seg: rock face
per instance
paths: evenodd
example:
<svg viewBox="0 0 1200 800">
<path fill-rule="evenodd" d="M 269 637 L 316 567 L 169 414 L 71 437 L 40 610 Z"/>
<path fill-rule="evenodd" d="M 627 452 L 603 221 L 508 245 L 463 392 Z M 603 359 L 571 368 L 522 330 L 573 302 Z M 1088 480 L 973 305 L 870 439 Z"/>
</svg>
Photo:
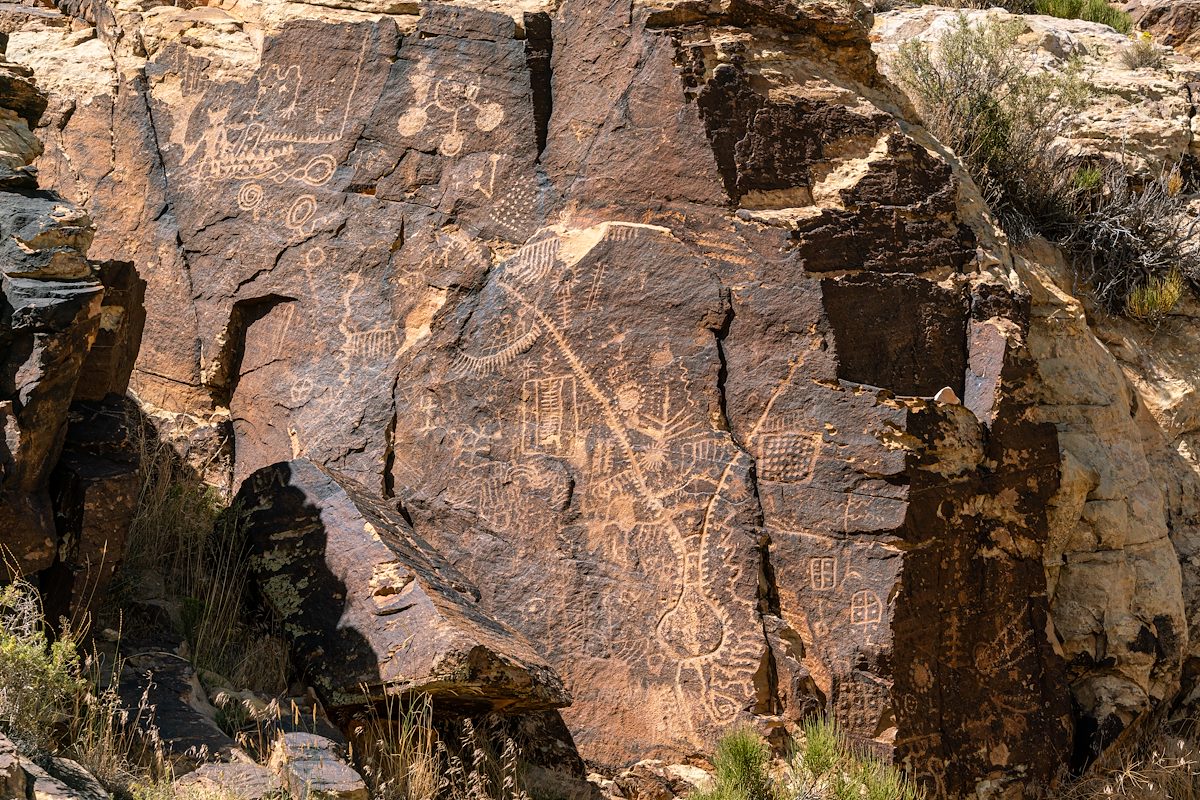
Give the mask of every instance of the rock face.
<svg viewBox="0 0 1200 800">
<path fill-rule="evenodd" d="M 1194 57 L 1200 52 L 1200 43 L 1196 38 L 1197 29 L 1200 28 L 1200 4 L 1187 0 L 1170 2 L 1139 0 L 1133 0 L 1124 4 L 1123 9 L 1131 15 L 1136 26 L 1141 30 L 1151 33 L 1155 39 L 1183 54 Z"/>
<path fill-rule="evenodd" d="M 1068 663 L 1067 677 L 1077 712 L 1076 760 L 1087 760 L 1145 714 L 1171 700 L 1196 651 L 1194 629 L 1185 636 L 1197 597 L 1189 573 L 1195 569 L 1198 473 L 1192 449 L 1193 399 L 1200 373 L 1183 342 L 1196 335 L 1194 305 L 1186 302 L 1163 328 L 1153 332 L 1093 310 L 1091 324 L 1067 264 L 1050 247 L 1031 242 L 1012 261 L 1032 299 L 1032 316 L 1027 341 L 1038 372 L 1029 386 L 1034 419 L 1054 424 L 1058 432 L 1061 484 L 1049 499 L 1049 536 L 1043 552 L 1055 636 Z M 974 25 L 990 19 L 1023 26 L 1022 42 L 1034 67 L 1063 68 L 1067 58 L 1078 59 L 1094 90 L 1088 105 L 1065 126 L 1067 145 L 1081 152 L 1126 157 L 1126 166 L 1152 174 L 1181 162 L 1186 175 L 1197 154 L 1192 93 L 1196 64 L 1167 52 L 1163 68 L 1132 70 L 1119 58 L 1128 40 L 1104 25 L 1040 17 L 1021 18 L 995 10 L 965 12 Z M 884 66 L 899 44 L 915 36 L 933 43 L 952 22 L 957 12 L 926 7 L 879 15 L 872 35 Z"/>
<path fill-rule="evenodd" d="M 174 424 L 196 453 L 222 456 L 210 437 L 228 419 L 234 450 L 227 481 L 243 481 L 267 597 L 291 622 L 302 658 L 362 636 L 372 653 L 341 676 L 325 658 L 328 696 L 369 682 L 438 689 L 436 637 L 390 656 L 413 617 L 524 665 L 503 679 L 529 683 L 499 696 L 548 708 L 565 699 L 540 664 L 556 669 L 575 702 L 562 713 L 583 756 L 602 766 L 694 756 L 739 721 L 780 730 L 817 711 L 909 764 L 936 797 L 1041 797 L 1076 753 L 1085 759 L 1176 691 L 1190 641 L 1163 497 L 1137 470 L 1165 457 L 1159 423 L 1134 413 L 1129 381 L 1034 255 L 1011 252 L 955 164 L 904 118 L 905 105 L 877 70 L 864 9 L 816 0 L 477 2 L 408 4 L 247 2 L 189 8 L 98 1 L 62 4 L 69 20 L 15 10 L 10 43 L 51 91 L 41 169 L 104 224 L 92 251 L 138 264 L 147 278 L 147 332 L 132 383 L 145 408 Z M 1169 484 L 1172 532 L 1191 531 L 1192 484 Z M 1186 109 L 1164 93 L 1169 125 L 1184 126 L 1172 153 L 1190 150 Z M 281 541 L 304 543 L 285 564 Z M 294 603 L 271 590 L 290 581 Z M 1099 589 L 1124 587 L 1113 603 Z"/>
<path fill-rule="evenodd" d="M 1014 61 L 1031 69 L 1062 72 L 1075 63 L 1088 89 L 1082 108 L 1066 120 L 1059 144 L 1081 155 L 1119 159 L 1134 173 L 1156 176 L 1165 167 L 1184 162 L 1183 171 L 1189 175 L 1199 154 L 1192 83 L 1198 78 L 1197 64 L 1164 48 L 1160 67 L 1131 68 L 1122 58 L 1133 42 L 1108 26 L 1084 21 L 1010 14 L 1000 9 L 968 9 L 961 12 L 972 25 L 990 24 L 1013 25 L 1020 35 Z M 901 44 L 916 39 L 932 45 L 958 20 L 958 9 L 924 6 L 877 14 L 872 33 L 873 46 L 880 58 L 881 71 L 894 78 L 892 60 Z"/>
<path fill-rule="evenodd" d="M 370 498 L 370 493 L 302 459 L 258 470 L 244 484 L 234 503 L 244 514 L 252 568 L 261 593 L 290 636 L 295 657 L 330 708 L 351 707 L 403 691 L 424 691 L 440 704 L 472 710 L 539 710 L 567 705 L 570 701 L 555 673 L 541 662 L 519 635 L 488 617 L 477 607 L 478 591 L 422 541 L 399 513 Z"/>
<path fill-rule="evenodd" d="M 68 433 L 68 421 L 73 399 L 101 399 L 110 393 L 123 394 L 133 367 L 142 321 L 140 283 L 131 264 L 89 262 L 86 255 L 94 232 L 88 214 L 52 192 L 38 189 L 36 174 L 29 167 L 42 148 L 30 131 L 46 107 L 45 98 L 33 85 L 28 68 L 0 60 L 0 268 L 0 430 L 0 519 L 4 519 L 4 564 L 0 571 L 32 574 L 66 561 L 68 573 L 91 576 L 88 591 L 95 593 L 111 571 L 121 547 L 114 538 L 111 559 L 102 567 L 100 558 L 112 531 L 95 517 L 132 513 L 132 496 L 118 492 L 99 501 L 92 495 L 86 522 L 81 510 L 73 531 L 62 531 L 61 518 L 70 513 L 51 477 L 65 442 L 82 458 L 89 449 L 82 441 L 94 436 L 93 426 L 77 425 Z M 69 587 L 61 610 L 78 606 Z M 132 461 L 127 462 L 123 474 L 132 475 Z"/>
</svg>

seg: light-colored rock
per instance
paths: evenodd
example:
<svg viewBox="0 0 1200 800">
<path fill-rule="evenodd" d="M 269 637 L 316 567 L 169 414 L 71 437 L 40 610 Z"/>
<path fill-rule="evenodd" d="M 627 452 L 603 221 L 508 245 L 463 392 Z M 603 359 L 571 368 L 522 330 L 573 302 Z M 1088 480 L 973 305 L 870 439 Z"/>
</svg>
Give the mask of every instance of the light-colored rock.
<svg viewBox="0 0 1200 800">
<path fill-rule="evenodd" d="M 22 766 L 31 785 L 28 791 L 28 800 L 109 800 L 110 795 L 96 779 L 76 762 L 60 758 L 51 758 L 43 767 L 28 759 L 22 760 Z"/>
<path fill-rule="evenodd" d="M 1173 165 L 1186 155 L 1200 153 L 1193 127 L 1193 106 L 1186 86 L 1200 75 L 1200 68 L 1193 62 L 1164 49 L 1165 63 L 1162 69 L 1131 69 L 1122 61 L 1122 54 L 1131 44 L 1131 39 L 1102 24 L 1034 15 L 1014 15 L 999 9 L 960 10 L 928 5 L 876 14 L 872 40 L 883 73 L 895 77 L 894 57 L 903 42 L 917 40 L 933 46 L 962 13 L 973 26 L 988 23 L 1013 24 L 1024 30 L 1018 44 L 1026 50 L 1012 57 L 1026 59 L 1029 70 L 1063 70 L 1071 59 L 1079 63 L 1081 78 L 1093 89 L 1085 107 L 1072 117 L 1060 143 L 1081 154 L 1123 157 L 1129 168 L 1144 174 L 1157 174 L 1164 164 Z"/>
<path fill-rule="evenodd" d="M 961 403 L 960 399 L 951 387 L 944 387 L 934 395 L 935 402 L 951 405 L 957 405 Z"/>
<path fill-rule="evenodd" d="M 1170 537 L 1168 505 L 1163 489 L 1178 481 L 1195 484 L 1186 470 L 1170 480 L 1155 465 L 1171 447 L 1156 424 L 1141 409 L 1144 403 L 1118 361 L 1088 324 L 1082 304 L 1059 287 L 1070 282 L 1069 269 L 1051 248 L 1034 244 L 1030 260 L 1017 260 L 1033 298 L 1030 344 L 1041 374 L 1038 417 L 1057 426 L 1064 465 L 1060 487 L 1050 506 L 1050 544 L 1044 552 L 1054 625 L 1069 666 L 1075 699 L 1099 725 L 1123 727 L 1167 699 L 1178 682 L 1189 640 L 1179 556 Z"/>
<path fill-rule="evenodd" d="M 292 797 L 303 800 L 367 800 L 368 792 L 362 777 L 350 766 L 342 749 L 332 740 L 313 734 L 293 732 L 281 735 L 273 747 L 270 765 Z"/>
<path fill-rule="evenodd" d="M 0 800 L 26 800 L 28 780 L 27 774 L 22 768 L 22 759 L 14 743 L 5 736 L 0 733 Z"/>
<path fill-rule="evenodd" d="M 211 793 L 215 796 L 231 796 L 240 800 L 265 800 L 279 795 L 283 785 L 279 776 L 265 767 L 252 763 L 237 762 L 233 763 L 208 763 L 185 775 L 176 782 L 178 786 L 189 788 L 193 787 L 203 793 Z"/>
</svg>

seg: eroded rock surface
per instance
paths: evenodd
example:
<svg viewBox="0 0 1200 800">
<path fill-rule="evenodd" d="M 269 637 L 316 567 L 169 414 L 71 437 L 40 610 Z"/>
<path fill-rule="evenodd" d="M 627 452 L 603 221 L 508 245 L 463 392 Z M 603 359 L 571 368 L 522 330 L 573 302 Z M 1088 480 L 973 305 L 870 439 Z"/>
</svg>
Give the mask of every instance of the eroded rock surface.
<svg viewBox="0 0 1200 800">
<path fill-rule="evenodd" d="M 370 492 L 301 459 L 261 469 L 248 479 L 234 502 L 244 515 L 252 568 L 266 603 L 274 610 L 291 640 L 295 657 L 331 708 L 355 707 L 403 691 L 427 692 L 436 702 L 473 710 L 540 710 L 570 703 L 560 681 L 519 635 L 488 617 L 477 605 L 478 591 L 422 541 L 398 512 L 371 498 Z"/>
<path fill-rule="evenodd" d="M 401 3 L 234 3 L 189 8 L 97 2 L 63 4 L 71 24 L 15 13 L 11 43 L 51 91 L 41 168 L 103 223 L 94 251 L 144 266 L 150 315 L 133 385 L 140 399 L 225 481 L 241 481 L 257 515 L 262 576 L 294 590 L 273 598 L 311 667 L 318 628 L 326 653 L 352 631 L 368 644 L 345 676 L 323 663 L 329 696 L 368 682 L 438 689 L 436 636 L 395 651 L 408 617 L 504 633 L 504 648 L 524 636 L 519 663 L 553 667 L 575 700 L 562 714 L 583 755 L 601 766 L 694 756 L 740 721 L 778 731 L 817 711 L 831 714 L 856 738 L 897 754 L 937 796 L 1042 797 L 1075 754 L 1100 747 L 1177 689 L 1188 638 L 1161 502 L 1118 446 L 1132 436 L 1119 369 L 1077 316 L 1066 333 L 1034 270 L 1011 253 L 957 166 L 903 116 L 906 106 L 876 69 L 865 10 L 839 3 L 744 0 L 723 2 Z M 1173 82 L 1146 80 L 1160 102 L 1145 158 L 1189 152 L 1189 113 Z M 1068 340 L 1107 389 L 1096 401 L 1055 369 L 1054 350 Z M 1066 541 L 1079 520 L 1146 524 L 1144 540 Z M 547 677 L 503 697 L 563 699 Z M 1115 606 L 1092 590 L 1116 576 L 1127 589 Z M 285 543 L 304 542 L 303 559 L 275 562 Z M 233 434 L 230 470 L 218 440 L 226 419 Z M 1161 444 L 1146 438 L 1141 457 L 1157 464 Z M 444 558 L 480 595 L 465 597 Z"/>
<path fill-rule="evenodd" d="M 63 507 L 61 491 L 52 487 L 52 475 L 66 439 L 80 456 L 90 449 L 83 442 L 96 436 L 88 425 L 76 426 L 72 435 L 67 428 L 73 400 L 123 395 L 134 363 L 143 314 L 136 270 L 129 264 L 100 264 L 87 259 L 94 230 L 86 212 L 53 192 L 39 189 L 32 163 L 42 147 L 30 131 L 46 108 L 46 98 L 34 85 L 29 69 L 0 59 L 0 319 L 0 517 L 3 521 L 4 568 L 28 576 L 66 561 L 69 573 L 91 581 L 87 591 L 96 595 L 120 557 L 123 538 L 122 526 L 91 525 L 97 513 L 127 520 L 134 503 L 128 491 L 104 499 L 104 512 L 93 504 L 85 530 L 64 531 L 61 518 L 75 510 Z M 68 585 L 59 607 L 64 611 L 82 610 Z M 132 460 L 124 471 L 132 476 Z M 100 554 L 111 547 L 107 560 Z"/>
</svg>

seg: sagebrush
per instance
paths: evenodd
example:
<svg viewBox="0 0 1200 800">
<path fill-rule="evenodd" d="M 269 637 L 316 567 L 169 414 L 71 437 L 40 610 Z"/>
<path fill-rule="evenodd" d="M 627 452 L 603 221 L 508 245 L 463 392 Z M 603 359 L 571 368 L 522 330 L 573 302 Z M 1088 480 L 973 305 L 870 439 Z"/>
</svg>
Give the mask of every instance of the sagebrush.
<svg viewBox="0 0 1200 800">
<path fill-rule="evenodd" d="M 1130 15 L 1102 0 L 1035 0 L 1034 11 L 1039 14 L 1068 19 L 1076 19 L 1108 25 L 1121 33 L 1128 33 L 1132 27 L 1132 19 Z"/>
<path fill-rule="evenodd" d="M 972 25 L 961 13 L 932 46 L 916 40 L 903 44 L 895 58 L 896 75 L 931 132 L 956 152 L 1003 227 L 1017 241 L 1037 234 L 1061 245 L 1095 300 L 1107 310 L 1158 324 L 1177 303 L 1176 288 L 1200 285 L 1200 231 L 1189 208 L 1180 165 L 1169 165 L 1154 176 L 1139 175 L 1121 152 L 1102 158 L 1080 154 L 1064 144 L 1072 117 L 1085 106 L 1092 93 L 1077 62 L 1071 61 L 1058 73 L 1035 69 L 1029 52 L 1020 45 L 1021 22 L 996 19 Z"/>
<path fill-rule="evenodd" d="M 35 587 L 19 579 L 0 590 L 0 729 L 21 748 L 27 751 L 53 751 L 70 720 L 69 713 L 85 689 L 76 642 L 69 630 L 64 630 L 52 643 L 48 635 L 40 598 Z"/>
</svg>

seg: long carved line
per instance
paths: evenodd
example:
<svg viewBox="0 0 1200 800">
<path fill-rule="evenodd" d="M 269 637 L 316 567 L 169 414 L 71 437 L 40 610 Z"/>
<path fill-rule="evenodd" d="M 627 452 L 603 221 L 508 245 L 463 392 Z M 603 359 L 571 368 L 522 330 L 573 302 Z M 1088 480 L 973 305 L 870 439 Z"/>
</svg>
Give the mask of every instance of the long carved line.
<svg viewBox="0 0 1200 800">
<path fill-rule="evenodd" d="M 609 400 L 574 353 L 566 339 L 547 315 L 528 301 L 514 288 L 502 282 L 500 287 L 521 305 L 535 315 L 559 347 L 572 370 L 581 381 L 588 392 L 599 405 L 606 422 L 618 440 L 628 459 L 640 492 L 647 501 L 657 501 L 650 491 L 635 451 L 627 436 L 623 425 L 611 407 Z M 657 509 L 656 514 L 658 518 L 662 516 L 662 509 Z"/>
</svg>

